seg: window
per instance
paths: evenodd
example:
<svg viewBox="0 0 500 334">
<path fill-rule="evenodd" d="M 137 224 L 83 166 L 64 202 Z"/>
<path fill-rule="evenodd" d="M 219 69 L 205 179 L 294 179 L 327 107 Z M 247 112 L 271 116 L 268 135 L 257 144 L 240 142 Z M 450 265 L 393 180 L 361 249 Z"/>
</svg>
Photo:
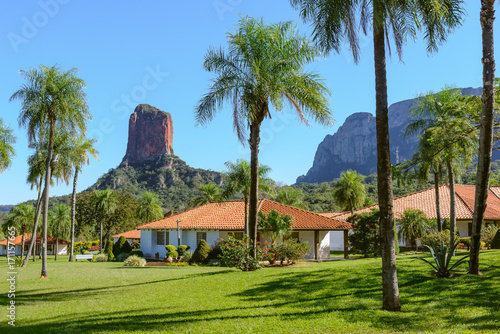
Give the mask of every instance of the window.
<svg viewBox="0 0 500 334">
<path fill-rule="evenodd" d="M 169 238 L 169 231 L 166 231 L 165 234 L 165 241 L 166 241 L 165 245 L 170 243 Z"/>
<path fill-rule="evenodd" d="M 205 242 L 207 238 L 206 233 L 207 232 L 197 232 L 197 244 L 198 246 L 201 241 L 201 240 L 205 240 Z"/>
<path fill-rule="evenodd" d="M 165 232 L 163 231 L 157 231 L 156 234 L 156 245 L 166 245 L 165 242 Z"/>
<path fill-rule="evenodd" d="M 471 236 L 472 236 L 472 223 L 468 223 L 468 235 Z"/>
<path fill-rule="evenodd" d="M 237 240 L 243 240 L 243 232 L 234 232 L 230 234 Z"/>
</svg>

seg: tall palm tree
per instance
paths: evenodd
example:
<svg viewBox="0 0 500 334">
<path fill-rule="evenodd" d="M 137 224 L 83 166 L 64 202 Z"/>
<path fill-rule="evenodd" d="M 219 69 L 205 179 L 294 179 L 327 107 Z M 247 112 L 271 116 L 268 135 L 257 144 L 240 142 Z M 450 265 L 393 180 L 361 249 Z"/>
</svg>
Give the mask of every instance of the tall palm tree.
<svg viewBox="0 0 500 334">
<path fill-rule="evenodd" d="M 399 220 L 399 237 L 403 236 L 409 240 L 411 244 L 415 247 L 415 250 L 418 250 L 418 246 L 417 239 L 420 238 L 429 233 L 431 227 L 428 220 L 425 215 L 421 210 L 411 209 L 406 209 Z"/>
<path fill-rule="evenodd" d="M 320 51 L 307 39 L 296 32 L 296 25 L 289 22 L 267 26 L 261 21 L 249 17 L 239 20 L 238 29 L 234 34 L 228 33 L 229 51 L 210 49 L 205 57 L 204 68 L 208 71 L 216 74 L 208 93 L 202 97 L 195 112 L 197 123 L 204 124 L 212 120 L 216 112 L 222 108 L 224 102 L 229 102 L 233 108 L 233 122 L 235 130 L 241 143 L 246 140 L 246 127 L 250 127 L 250 137 L 248 141 L 251 152 L 250 166 L 251 172 L 251 183 L 249 199 L 249 232 L 252 255 L 256 256 L 256 250 L 258 203 L 258 183 L 260 128 L 263 121 L 271 116 L 271 107 L 279 112 L 283 110 L 286 100 L 296 112 L 300 120 L 307 124 L 304 114 L 309 115 L 321 124 L 329 125 L 333 123 L 326 96 L 329 92 L 322 80 L 316 73 L 304 72 L 304 66 L 320 55 Z"/>
<path fill-rule="evenodd" d="M 471 246 L 469 266 L 469 273 L 479 275 L 479 259 L 481 228 L 483 224 L 489 187 L 489 183 L 493 140 L 493 132 L 495 95 L 495 67 L 493 38 L 494 8 L 495 0 L 481 0 L 481 6 L 480 18 L 482 30 L 482 48 L 483 78 L 482 112 L 479 145 L 474 213 L 472 227 Z"/>
<path fill-rule="evenodd" d="M 49 211 L 49 225 L 52 237 L 56 239 L 56 243 L 54 252 L 55 260 L 57 260 L 58 250 L 58 245 L 59 239 L 65 239 L 69 236 L 70 232 L 71 222 L 71 208 L 64 204 L 58 203 L 53 210 Z"/>
<path fill-rule="evenodd" d="M 31 228 L 35 214 L 35 211 L 33 206 L 29 204 L 19 204 L 12 208 L 12 209 L 9 213 L 5 222 L 2 226 L 3 232 L 5 233 L 9 227 L 15 227 L 16 231 L 22 235 L 21 259 L 23 258 L 25 246 L 25 235 Z M 36 238 L 36 232 L 35 235 L 35 240 Z M 33 234 L 32 237 L 33 240 Z"/>
<path fill-rule="evenodd" d="M 118 204 L 118 199 L 117 194 L 108 188 L 105 190 L 95 190 L 92 194 L 92 198 L 96 213 L 100 218 L 100 254 L 103 250 L 103 223 L 105 218 L 114 213 Z"/>
<path fill-rule="evenodd" d="M 214 183 L 210 182 L 210 183 L 200 185 L 197 189 L 200 195 L 190 199 L 189 204 L 190 207 L 196 207 L 212 202 L 219 202 L 223 200 L 222 192 L 220 187 Z"/>
<path fill-rule="evenodd" d="M 12 145 L 16 143 L 16 138 L 14 134 L 12 129 L 4 123 L 2 119 L 0 119 L 0 173 L 11 166 L 11 159 L 15 156 L 15 152 Z"/>
<path fill-rule="evenodd" d="M 334 50 L 338 52 L 344 39 L 348 41 L 355 63 L 359 61 L 359 28 L 366 35 L 371 24 L 373 35 L 375 80 L 378 193 L 380 212 L 380 223 L 382 258 L 383 310 L 400 311 L 399 289 L 398 285 L 395 254 L 395 241 L 392 182 L 389 138 L 386 57 L 386 45 L 390 49 L 389 37 L 392 33 L 397 53 L 400 59 L 407 36 L 415 38 L 419 29 L 423 29 L 427 44 L 427 51 L 437 51 L 437 45 L 446 40 L 447 33 L 460 23 L 463 12 L 461 0 L 453 1 L 444 0 L 430 1 L 355 0 L 349 1 L 314 0 L 290 0 L 292 6 L 299 9 L 301 17 L 306 21 L 312 21 L 314 30 L 314 39 L 324 51 Z"/>
<path fill-rule="evenodd" d="M 74 133 L 78 131 L 85 133 L 87 122 L 91 117 L 86 100 L 86 94 L 82 91 L 86 84 L 83 80 L 77 77 L 77 69 L 72 69 L 63 72 L 56 66 L 51 67 L 41 66 L 39 70 L 33 68 L 26 71 L 19 71 L 26 81 L 9 99 L 22 101 L 20 114 L 18 119 L 20 127 L 27 127 L 29 144 L 33 142 L 38 132 L 42 129 L 47 130 L 49 134 L 47 158 L 46 162 L 45 183 L 46 187 L 44 192 L 43 207 L 42 242 L 42 263 L 41 278 L 47 278 L 47 225 L 50 183 L 51 177 L 51 164 L 53 160 L 54 139 L 56 128 L 66 129 L 68 133 Z"/>
<path fill-rule="evenodd" d="M 74 253 L 75 231 L 75 219 L 76 193 L 78 178 L 79 173 L 84 165 L 90 163 L 90 156 L 92 156 L 98 161 L 97 155 L 99 151 L 93 147 L 97 140 L 93 138 L 89 139 L 82 135 L 80 135 L 74 142 L 74 146 L 72 152 L 71 157 L 74 168 L 73 189 L 71 201 L 71 244 L 69 261 L 73 262 Z"/>
<path fill-rule="evenodd" d="M 224 198 L 228 198 L 237 193 L 241 193 L 244 201 L 245 215 L 245 234 L 249 235 L 248 211 L 252 180 L 251 179 L 251 168 L 248 160 L 237 159 L 235 164 L 229 161 L 224 163 L 228 171 L 225 174 L 227 182 L 227 186 L 222 195 Z M 271 168 L 268 166 L 260 164 L 258 170 L 258 184 L 260 193 L 264 192 L 268 193 L 273 191 L 273 180 L 268 177 L 269 173 L 271 172 Z"/>
<path fill-rule="evenodd" d="M 348 207 L 352 214 L 354 214 L 354 209 L 362 206 L 365 201 L 366 195 L 366 190 L 365 186 L 362 182 L 365 177 L 357 172 L 357 171 L 349 170 L 341 173 L 340 180 L 335 184 L 333 196 L 335 201 L 342 207 Z"/>
<path fill-rule="evenodd" d="M 416 131 L 420 127 L 423 133 L 419 140 L 426 142 L 421 145 L 427 152 L 423 158 L 432 161 L 439 155 L 447 169 L 450 197 L 450 243 L 454 243 L 456 231 L 456 202 L 455 183 L 456 177 L 472 160 L 477 141 L 477 129 L 475 125 L 478 116 L 474 101 L 478 98 L 462 96 L 460 90 L 448 87 L 436 94 L 429 93 L 420 97 L 417 101 L 417 105 L 413 108 L 412 113 L 418 118 L 407 126 L 407 130 Z"/>
<path fill-rule="evenodd" d="M 149 222 L 153 220 L 159 219 L 163 217 L 162 204 L 158 197 L 157 193 L 148 192 L 144 192 L 139 200 L 139 205 L 137 209 L 137 217 L 145 223 Z"/>
</svg>

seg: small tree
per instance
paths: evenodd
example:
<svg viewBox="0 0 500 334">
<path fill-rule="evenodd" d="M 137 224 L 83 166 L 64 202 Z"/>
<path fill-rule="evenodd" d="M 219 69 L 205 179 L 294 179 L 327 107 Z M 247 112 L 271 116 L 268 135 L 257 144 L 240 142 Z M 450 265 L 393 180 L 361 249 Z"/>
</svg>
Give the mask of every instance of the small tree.
<svg viewBox="0 0 500 334">
<path fill-rule="evenodd" d="M 369 213 L 355 214 L 348 218 L 348 222 L 352 223 L 355 226 L 354 231 L 349 238 L 349 245 L 352 252 L 356 254 L 363 254 L 365 258 L 372 254 L 376 257 L 380 252 L 380 241 L 379 226 L 380 214 L 378 210 L 373 210 Z"/>
<path fill-rule="evenodd" d="M 113 249 L 113 253 L 115 257 L 123 253 L 128 254 L 132 251 L 132 248 L 129 243 L 125 237 L 126 236 L 121 236 L 117 242 L 117 243 L 114 244 Z"/>
<path fill-rule="evenodd" d="M 190 263 L 204 263 L 207 259 L 210 252 L 210 246 L 206 241 L 202 239 L 198 245 L 191 259 Z"/>
<path fill-rule="evenodd" d="M 111 240 L 108 240 L 107 245 L 106 243 L 105 253 L 108 257 L 108 261 L 113 261 L 115 258 L 113 251 L 114 246 L 114 242 L 113 239 L 109 239 Z"/>
<path fill-rule="evenodd" d="M 421 210 L 411 209 L 406 209 L 399 220 L 399 237 L 403 236 L 408 239 L 413 247 L 418 251 L 417 239 L 427 235 L 430 231 L 431 226 L 429 220 Z"/>
<path fill-rule="evenodd" d="M 276 244 L 276 239 L 281 236 L 282 237 L 286 236 L 289 232 L 293 224 L 293 218 L 289 215 L 283 215 L 275 210 L 271 210 L 267 215 L 261 211 L 259 213 L 259 227 L 263 232 L 271 234 L 271 242 L 273 248 Z"/>
</svg>

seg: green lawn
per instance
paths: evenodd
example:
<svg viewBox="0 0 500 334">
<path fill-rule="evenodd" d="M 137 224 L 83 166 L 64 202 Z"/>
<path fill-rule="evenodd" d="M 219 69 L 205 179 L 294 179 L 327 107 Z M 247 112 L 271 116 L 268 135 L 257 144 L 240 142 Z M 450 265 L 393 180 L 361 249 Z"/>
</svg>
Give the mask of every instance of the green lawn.
<svg viewBox="0 0 500 334">
<path fill-rule="evenodd" d="M 500 333 L 500 251 L 484 251 L 481 256 L 483 276 L 465 275 L 465 266 L 452 279 L 439 279 L 431 276 L 432 272 L 420 261 L 411 261 L 411 255 L 398 258 L 398 271 L 403 311 L 399 313 L 391 313 L 381 310 L 381 259 L 363 259 L 351 261 L 332 261 L 291 268 L 268 268 L 254 272 L 244 272 L 226 268 L 204 267 L 175 267 L 126 268 L 120 263 L 92 263 L 85 261 L 68 264 L 66 256 L 57 261 L 49 260 L 49 280 L 39 280 L 40 260 L 26 268 L 18 268 L 16 302 L 16 332 L 25 333 L 49 332 L 54 333 L 122 332 L 219 333 L 354 333 L 434 332 L 451 333 L 482 332 Z M 7 282 L 3 278 L 0 282 L 0 297 L 2 309 L 0 332 L 7 333 Z M 3 257 L 0 262 L 6 278 L 8 269 L 6 261 Z"/>
</svg>

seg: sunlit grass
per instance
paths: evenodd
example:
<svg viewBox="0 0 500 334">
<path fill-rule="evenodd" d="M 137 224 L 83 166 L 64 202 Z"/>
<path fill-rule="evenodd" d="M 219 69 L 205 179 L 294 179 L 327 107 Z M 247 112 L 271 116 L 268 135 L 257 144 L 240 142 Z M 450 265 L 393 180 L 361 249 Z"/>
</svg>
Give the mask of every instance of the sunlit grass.
<svg viewBox="0 0 500 334">
<path fill-rule="evenodd" d="M 49 260 L 49 279 L 39 280 L 41 265 L 40 261 L 18 269 L 16 301 L 16 332 L 31 333 L 45 332 L 66 333 L 168 332 L 174 333 L 347 333 L 440 332 L 444 333 L 465 332 L 500 332 L 500 251 L 486 251 L 481 254 L 482 277 L 467 275 L 465 265 L 450 279 L 433 278 L 431 268 L 419 261 L 411 261 L 412 256 L 400 256 L 397 261 L 399 281 L 403 310 L 399 314 L 381 311 L 381 259 L 366 259 L 313 263 L 300 267 L 268 268 L 254 272 L 243 272 L 228 268 L 206 267 L 157 267 L 135 268 L 124 267 L 122 263 L 92 263 L 84 261 L 69 264 L 66 257 L 60 257 L 57 262 Z M 3 306 L 8 304 L 6 279 L 0 281 L 0 299 Z M 5 315 L 1 317 L 0 332 L 7 333 L 7 310 L 3 307 Z M 7 276 L 8 269 L 5 258 L 0 258 L 0 266 Z"/>
</svg>

